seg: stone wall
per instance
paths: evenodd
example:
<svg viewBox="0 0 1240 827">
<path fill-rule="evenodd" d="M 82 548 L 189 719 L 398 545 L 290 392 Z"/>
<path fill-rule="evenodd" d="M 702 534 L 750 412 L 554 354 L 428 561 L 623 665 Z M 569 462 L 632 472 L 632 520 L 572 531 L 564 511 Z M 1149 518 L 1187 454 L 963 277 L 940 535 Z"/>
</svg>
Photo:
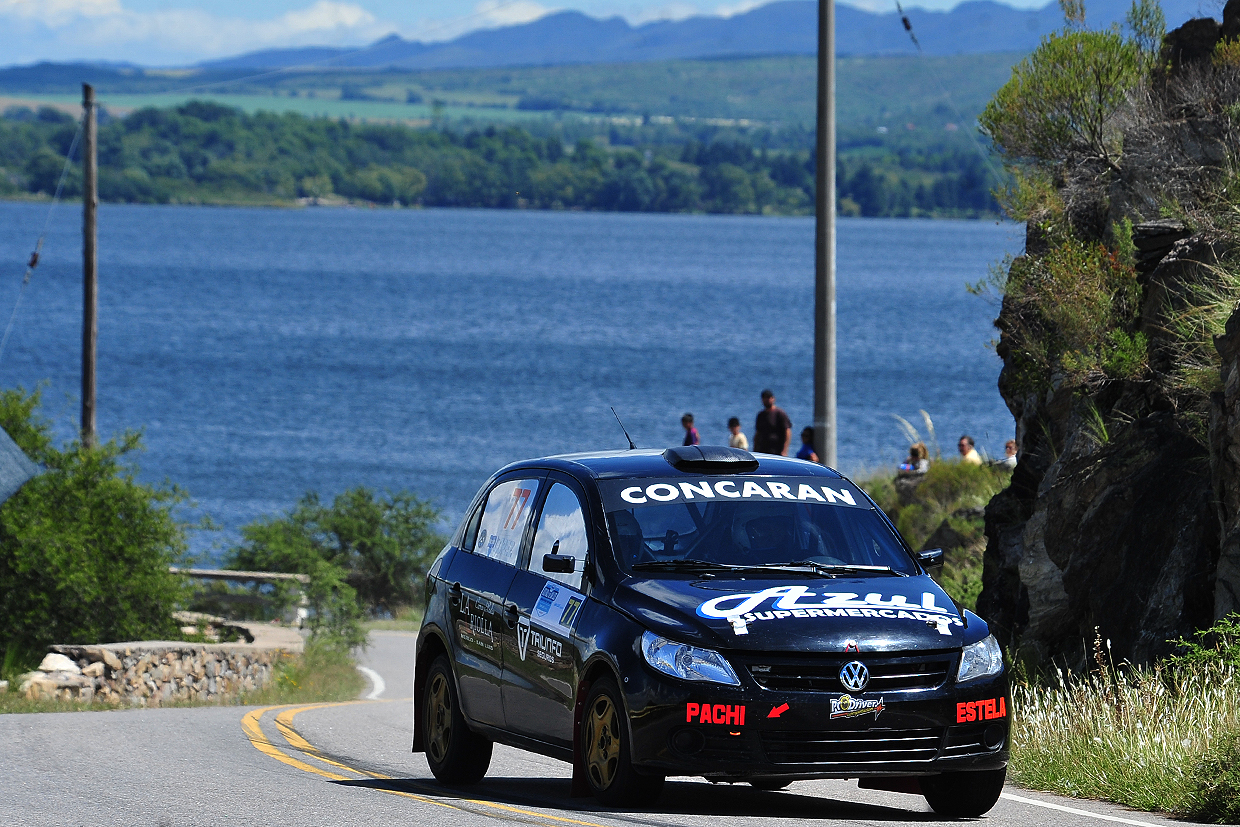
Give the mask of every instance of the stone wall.
<svg viewBox="0 0 1240 827">
<path fill-rule="evenodd" d="M 90 701 L 116 705 L 153 707 L 176 702 L 227 702 L 270 685 L 280 659 L 292 657 L 302 650 L 302 640 L 295 630 L 263 628 L 262 624 L 244 624 L 257 632 L 254 643 L 204 644 L 163 641 L 154 641 L 91 645 L 56 645 L 34 672 L 23 675 L 18 688 L 29 698 Z"/>
</svg>

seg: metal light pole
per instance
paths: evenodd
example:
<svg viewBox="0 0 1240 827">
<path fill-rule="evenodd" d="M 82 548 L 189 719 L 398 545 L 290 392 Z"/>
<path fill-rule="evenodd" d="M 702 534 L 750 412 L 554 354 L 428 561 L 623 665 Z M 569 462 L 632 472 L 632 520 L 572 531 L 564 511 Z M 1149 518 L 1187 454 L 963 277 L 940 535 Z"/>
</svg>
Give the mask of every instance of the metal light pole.
<svg viewBox="0 0 1240 827">
<path fill-rule="evenodd" d="M 814 395 L 814 448 L 821 462 L 833 468 L 837 463 L 836 297 L 835 292 L 835 188 L 836 144 L 834 63 L 835 57 L 834 0 L 819 0 L 816 165 L 816 224 L 815 247 L 816 281 L 815 300 Z"/>
<path fill-rule="evenodd" d="M 83 83 L 83 100 L 84 116 L 83 139 L 83 299 L 81 438 L 83 446 L 92 447 L 96 437 L 95 384 L 97 312 L 97 243 L 96 216 L 97 206 L 96 115 L 93 87 Z"/>
</svg>

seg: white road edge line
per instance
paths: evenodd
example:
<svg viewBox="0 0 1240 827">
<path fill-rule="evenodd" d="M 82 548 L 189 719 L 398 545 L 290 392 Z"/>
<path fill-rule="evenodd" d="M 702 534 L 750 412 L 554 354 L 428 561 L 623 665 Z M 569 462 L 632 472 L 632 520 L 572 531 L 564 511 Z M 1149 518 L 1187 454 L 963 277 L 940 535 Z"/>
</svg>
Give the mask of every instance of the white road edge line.
<svg viewBox="0 0 1240 827">
<path fill-rule="evenodd" d="M 1052 803 L 1035 800 L 1011 794 L 1005 792 L 1001 794 L 1001 798 L 1021 803 L 1055 810 L 1096 819 L 1141 827 L 1161 827 L 1151 822 L 1146 822 L 1109 815 L 1096 813 Z"/>
<path fill-rule="evenodd" d="M 370 680 L 373 688 L 371 692 L 363 697 L 366 700 L 375 700 L 379 699 L 386 689 L 386 685 L 383 679 L 378 673 L 371 669 L 363 666 L 356 666 L 357 670 Z"/>
</svg>

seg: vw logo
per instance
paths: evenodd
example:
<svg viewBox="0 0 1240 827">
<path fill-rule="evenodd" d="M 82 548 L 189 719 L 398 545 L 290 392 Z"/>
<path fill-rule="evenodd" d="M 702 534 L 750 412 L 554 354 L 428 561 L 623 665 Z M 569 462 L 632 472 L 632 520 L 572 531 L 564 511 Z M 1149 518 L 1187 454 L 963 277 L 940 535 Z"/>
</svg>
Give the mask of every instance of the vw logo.
<svg viewBox="0 0 1240 827">
<path fill-rule="evenodd" d="M 861 692 L 867 685 L 870 677 L 867 667 L 859 661 L 852 661 L 841 668 L 839 678 L 845 689 L 851 692 Z"/>
</svg>

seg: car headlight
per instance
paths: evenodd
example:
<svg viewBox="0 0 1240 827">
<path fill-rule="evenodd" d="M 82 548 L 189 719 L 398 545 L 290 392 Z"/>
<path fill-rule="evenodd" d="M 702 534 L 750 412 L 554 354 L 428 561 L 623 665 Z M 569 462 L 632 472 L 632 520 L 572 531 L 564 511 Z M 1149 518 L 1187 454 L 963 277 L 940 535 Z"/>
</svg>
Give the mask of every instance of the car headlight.
<svg viewBox="0 0 1240 827">
<path fill-rule="evenodd" d="M 641 641 L 642 654 L 647 663 L 659 672 L 687 681 L 700 681 L 739 686 L 740 682 L 728 662 L 718 653 L 711 650 L 671 641 L 647 631 L 643 635 Z"/>
<path fill-rule="evenodd" d="M 1003 654 L 1000 646 L 994 635 L 990 635 L 983 640 L 963 648 L 961 663 L 956 682 L 962 683 L 999 674 L 1003 671 Z"/>
</svg>

